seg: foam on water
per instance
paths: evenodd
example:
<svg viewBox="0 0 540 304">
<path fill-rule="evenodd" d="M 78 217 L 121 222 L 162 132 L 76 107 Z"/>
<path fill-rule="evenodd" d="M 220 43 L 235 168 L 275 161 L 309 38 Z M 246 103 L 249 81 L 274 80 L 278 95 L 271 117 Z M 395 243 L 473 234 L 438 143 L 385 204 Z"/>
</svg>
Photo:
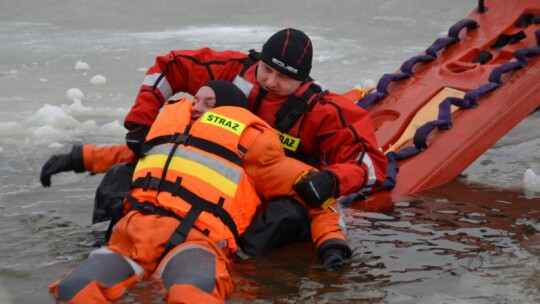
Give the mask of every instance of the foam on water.
<svg viewBox="0 0 540 304">
<path fill-rule="evenodd" d="M 90 80 L 90 83 L 94 85 L 105 85 L 106 83 L 106 78 L 103 76 L 98 74 L 98 75 L 93 76 Z"/>
<path fill-rule="evenodd" d="M 74 70 L 89 70 L 90 68 L 89 64 L 87 62 L 79 61 L 81 60 L 77 61 L 74 68 L 76 69 Z"/>
<path fill-rule="evenodd" d="M 525 173 L 524 176 L 523 181 L 525 193 L 527 198 L 533 199 L 534 198 L 540 198 L 540 174 L 536 174 L 531 168 L 528 168 Z"/>
</svg>

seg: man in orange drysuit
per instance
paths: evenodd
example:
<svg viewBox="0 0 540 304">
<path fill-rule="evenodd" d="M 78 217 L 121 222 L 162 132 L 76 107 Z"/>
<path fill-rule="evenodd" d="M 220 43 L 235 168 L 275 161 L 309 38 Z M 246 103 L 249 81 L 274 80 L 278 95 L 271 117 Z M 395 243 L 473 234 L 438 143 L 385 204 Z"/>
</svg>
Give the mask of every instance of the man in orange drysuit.
<svg viewBox="0 0 540 304">
<path fill-rule="evenodd" d="M 267 200 L 277 196 L 292 196 L 309 204 L 312 218 L 312 232 L 319 257 L 337 267 L 334 253 L 339 250 L 341 258 L 351 257 L 351 251 L 339 224 L 339 214 L 319 206 L 321 202 L 307 194 L 309 176 L 322 174 L 314 168 L 297 160 L 286 157 L 277 135 L 264 121 L 239 106 L 247 106 L 247 101 L 241 91 L 232 84 L 220 80 L 207 83 L 198 91 L 193 102 L 183 99 L 167 104 L 150 129 L 142 148 L 145 152 L 134 170 L 132 187 L 124 203 L 127 214 L 115 226 L 109 244 L 91 253 L 88 259 L 67 275 L 49 286 L 57 301 L 71 303 L 106 303 L 120 298 L 126 289 L 132 287 L 140 278 L 156 280 L 169 303 L 211 303 L 224 301 L 234 288 L 228 269 L 228 256 L 237 251 L 237 240 L 245 231 L 261 202 L 258 195 Z M 333 201 L 332 193 L 319 193 L 322 199 Z"/>
<path fill-rule="evenodd" d="M 199 86 L 211 79 L 222 79 L 234 82 L 248 98 L 251 111 L 277 130 L 287 155 L 301 160 L 323 171 L 321 175 L 311 177 L 322 191 L 334 190 L 334 198 L 361 191 L 368 194 L 377 190 L 384 180 L 386 173 L 386 157 L 379 149 L 368 113 L 353 103 L 339 95 L 325 90 L 310 77 L 313 50 L 310 38 L 298 29 L 286 28 L 272 35 L 263 46 L 261 54 L 251 50 L 249 54 L 233 51 L 217 51 L 207 48 L 196 50 L 177 50 L 156 58 L 155 65 L 148 70 L 134 105 L 126 117 L 124 124 L 129 131 L 126 136 L 126 142 L 135 154 L 140 154 L 140 147 L 151 125 L 165 101 L 178 92 L 194 93 Z M 246 253 L 254 255 L 283 244 L 305 239 L 309 231 L 309 217 L 304 208 L 291 197 L 281 197 L 263 205 L 243 237 Z M 83 148 L 77 147 L 70 156 L 58 157 L 50 169 L 42 171 L 42 181 L 44 185 L 50 184 L 50 175 L 63 170 L 74 170 L 78 172 L 90 167 L 82 165 Z M 298 223 L 298 225 L 285 225 L 281 223 Z M 85 150 L 96 150 L 90 146 Z"/>
</svg>

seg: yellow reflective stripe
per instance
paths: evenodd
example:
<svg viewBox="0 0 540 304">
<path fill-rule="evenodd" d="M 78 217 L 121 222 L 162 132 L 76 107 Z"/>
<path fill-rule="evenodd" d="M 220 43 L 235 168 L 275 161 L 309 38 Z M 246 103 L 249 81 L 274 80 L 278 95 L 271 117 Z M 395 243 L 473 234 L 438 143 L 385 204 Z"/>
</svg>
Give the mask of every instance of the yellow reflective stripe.
<svg viewBox="0 0 540 304">
<path fill-rule="evenodd" d="M 175 156 L 183 158 L 194 161 L 210 168 L 234 182 L 239 183 L 241 178 L 244 172 L 224 162 L 206 154 L 200 152 L 196 150 L 188 149 L 184 146 L 178 146 L 173 156 Z M 151 149 L 146 155 L 169 155 L 173 145 L 167 144 L 162 144 L 164 145 L 159 145 Z"/>
<path fill-rule="evenodd" d="M 169 165 L 169 170 L 174 170 L 185 174 L 196 175 L 199 179 L 203 180 L 217 188 L 220 191 L 229 196 L 233 197 L 236 193 L 242 172 L 208 156 L 197 152 L 183 149 L 179 147 Z M 136 172 L 144 169 L 163 168 L 168 156 L 163 154 L 156 154 L 146 156 L 140 160 L 136 168 Z"/>
<path fill-rule="evenodd" d="M 169 166 L 169 170 L 173 170 L 181 172 L 188 174 L 195 175 L 199 178 L 204 180 L 215 187 L 221 192 L 231 197 L 234 197 L 238 187 L 238 184 L 234 182 L 222 175 L 215 171 L 211 168 L 190 160 L 174 156 Z"/>
<path fill-rule="evenodd" d="M 194 161 L 178 157 L 173 157 L 173 158 L 169 165 L 169 170 L 174 170 L 185 174 L 196 175 L 200 179 L 204 180 L 215 187 L 221 192 L 233 198 L 239 185 L 212 169 Z M 144 161 L 140 161 L 136 168 L 137 170 L 141 169 L 163 167 L 164 161 L 166 161 L 167 157 L 166 155 L 152 155 L 144 158 Z"/>
<path fill-rule="evenodd" d="M 277 133 L 281 141 L 283 148 L 293 151 L 297 151 L 300 141 L 300 139 L 296 137 L 290 135 L 286 133 L 281 132 L 277 130 L 275 130 Z"/>
<path fill-rule="evenodd" d="M 134 171 L 135 175 L 139 170 L 148 169 L 159 168 L 163 168 L 167 159 L 167 155 L 154 155 L 150 156 L 146 156 L 140 159 L 138 162 Z"/>
<path fill-rule="evenodd" d="M 246 127 L 244 123 L 230 118 L 220 114 L 219 115 L 209 111 L 205 113 L 199 121 L 203 123 L 209 124 L 229 131 L 239 136 L 240 136 Z"/>
</svg>

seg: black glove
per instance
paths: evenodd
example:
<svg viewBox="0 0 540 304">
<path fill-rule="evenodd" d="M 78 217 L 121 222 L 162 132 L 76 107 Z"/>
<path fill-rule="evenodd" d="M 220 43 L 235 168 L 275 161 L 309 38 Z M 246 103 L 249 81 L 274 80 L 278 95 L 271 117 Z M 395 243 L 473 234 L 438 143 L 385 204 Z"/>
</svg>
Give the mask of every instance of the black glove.
<svg viewBox="0 0 540 304">
<path fill-rule="evenodd" d="M 352 257 L 352 252 L 349 246 L 346 241 L 339 239 L 329 239 L 320 246 L 318 250 L 318 256 L 322 261 L 322 265 L 324 269 L 329 270 L 333 270 L 341 267 L 345 265 L 345 259 Z"/>
<path fill-rule="evenodd" d="M 71 152 L 66 154 L 53 155 L 43 166 L 41 171 L 40 178 L 43 187 L 50 187 L 51 183 L 51 176 L 57 173 L 72 170 L 77 173 L 80 173 L 85 171 L 83 159 L 83 145 L 74 145 Z"/>
<path fill-rule="evenodd" d="M 127 145 L 138 157 L 142 157 L 144 153 L 143 149 L 143 145 L 145 141 L 147 135 L 149 131 L 149 127 L 140 125 L 134 128 L 127 133 L 126 134 L 126 141 Z"/>
<path fill-rule="evenodd" d="M 341 268 L 345 263 L 345 255 L 344 251 L 340 249 L 335 248 L 333 249 L 328 249 L 323 253 L 322 264 L 323 268 L 327 270 L 333 270 L 339 268 Z"/>
<path fill-rule="evenodd" d="M 325 202 L 332 203 L 334 197 L 338 196 L 338 187 L 336 187 L 337 181 L 335 174 L 329 171 L 323 170 L 322 171 L 314 172 L 307 174 L 307 176 L 300 178 L 294 185 L 294 189 L 303 200 L 312 208 L 322 207 L 325 208 L 329 206 Z"/>
</svg>

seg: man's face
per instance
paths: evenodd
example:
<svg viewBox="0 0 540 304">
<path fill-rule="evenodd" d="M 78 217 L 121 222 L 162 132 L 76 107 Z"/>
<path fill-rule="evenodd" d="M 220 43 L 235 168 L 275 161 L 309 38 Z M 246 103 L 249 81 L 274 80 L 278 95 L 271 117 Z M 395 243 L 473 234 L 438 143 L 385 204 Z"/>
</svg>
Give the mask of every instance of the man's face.
<svg viewBox="0 0 540 304">
<path fill-rule="evenodd" d="M 293 79 L 283 74 L 272 68 L 263 62 L 259 61 L 256 78 L 262 88 L 276 95 L 285 97 L 291 95 L 298 89 L 302 82 L 298 80 Z"/>
<path fill-rule="evenodd" d="M 196 93 L 193 101 L 192 112 L 192 119 L 196 119 L 206 112 L 214 108 L 216 103 L 216 99 L 215 92 L 211 88 L 206 86 L 202 86 Z"/>
</svg>

